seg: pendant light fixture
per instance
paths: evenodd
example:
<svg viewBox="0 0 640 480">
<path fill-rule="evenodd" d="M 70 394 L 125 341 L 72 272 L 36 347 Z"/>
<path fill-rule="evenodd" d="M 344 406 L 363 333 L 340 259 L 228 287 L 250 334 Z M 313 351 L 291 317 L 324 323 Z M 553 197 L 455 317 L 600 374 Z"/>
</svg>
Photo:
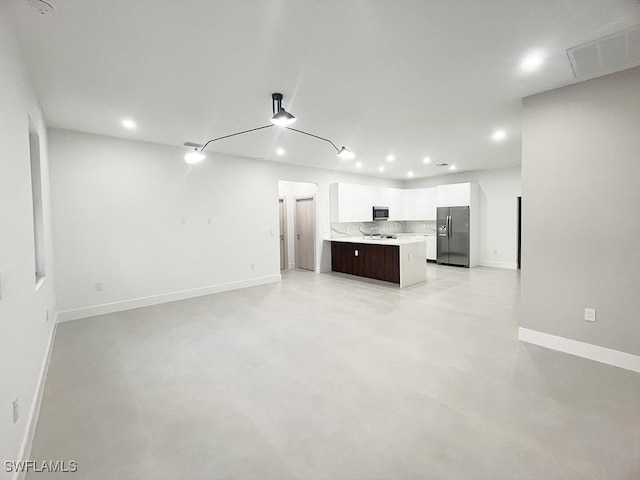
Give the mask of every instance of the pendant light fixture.
<svg viewBox="0 0 640 480">
<path fill-rule="evenodd" d="M 272 93 L 272 99 L 273 115 L 271 119 L 271 123 L 277 126 L 286 127 L 293 124 L 296 120 L 295 116 L 286 111 L 282 106 L 282 102 L 283 96 L 281 93 Z"/>
<path fill-rule="evenodd" d="M 186 163 L 190 164 L 194 164 L 198 163 L 206 158 L 206 156 L 197 149 L 199 148 L 194 148 L 194 149 L 185 155 L 185 159 Z"/>
<path fill-rule="evenodd" d="M 322 137 L 290 127 L 296 120 L 295 116 L 285 110 L 282 106 L 283 95 L 280 93 L 272 93 L 272 105 L 273 115 L 271 119 L 271 124 L 255 128 L 234 133 L 209 140 L 205 144 L 200 144 L 192 142 L 185 142 L 184 145 L 194 149 L 185 155 L 185 162 L 189 164 L 194 164 L 199 162 L 206 158 L 202 151 L 211 143 L 220 140 L 251 132 L 277 126 L 328 142 L 336 151 L 339 158 L 346 160 L 350 160 L 355 158 L 355 154 L 345 147 L 339 148 L 329 139 Z"/>
</svg>

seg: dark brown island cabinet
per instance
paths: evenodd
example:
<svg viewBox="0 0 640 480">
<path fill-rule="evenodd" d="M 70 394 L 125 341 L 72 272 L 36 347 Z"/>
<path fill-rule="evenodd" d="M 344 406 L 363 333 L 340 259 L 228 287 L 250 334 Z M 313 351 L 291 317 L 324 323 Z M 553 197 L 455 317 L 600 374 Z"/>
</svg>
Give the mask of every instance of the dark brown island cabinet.
<svg viewBox="0 0 640 480">
<path fill-rule="evenodd" d="M 407 239 L 400 240 L 392 239 L 367 240 L 357 241 L 350 237 L 346 239 L 331 239 L 331 255 L 332 271 L 365 277 L 394 283 L 404 287 L 426 281 L 426 239 L 422 238 L 417 240 Z"/>
</svg>

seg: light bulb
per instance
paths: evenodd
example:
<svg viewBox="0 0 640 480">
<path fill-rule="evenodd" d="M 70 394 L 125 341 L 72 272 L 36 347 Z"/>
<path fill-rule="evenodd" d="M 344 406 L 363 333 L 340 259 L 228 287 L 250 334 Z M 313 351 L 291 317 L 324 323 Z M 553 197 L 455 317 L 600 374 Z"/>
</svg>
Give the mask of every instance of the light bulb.
<svg viewBox="0 0 640 480">
<path fill-rule="evenodd" d="M 355 154 L 343 146 L 339 151 L 337 154 L 338 157 L 342 159 L 349 160 L 355 158 Z"/>
<path fill-rule="evenodd" d="M 196 147 L 193 151 L 188 152 L 185 156 L 185 162 L 189 164 L 195 164 L 200 162 L 206 158 L 206 156 L 200 152 Z"/>
</svg>

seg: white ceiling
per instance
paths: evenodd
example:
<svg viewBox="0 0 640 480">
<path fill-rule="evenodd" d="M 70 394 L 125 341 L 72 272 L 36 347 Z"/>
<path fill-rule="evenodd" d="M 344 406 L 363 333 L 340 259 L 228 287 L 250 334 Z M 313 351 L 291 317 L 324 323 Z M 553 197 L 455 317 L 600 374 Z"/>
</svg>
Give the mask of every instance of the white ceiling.
<svg viewBox="0 0 640 480">
<path fill-rule="evenodd" d="M 48 126 L 174 145 L 188 141 L 201 142 L 237 131 L 269 124 L 272 92 L 284 93 L 283 106 L 299 119 L 293 126 L 349 147 L 358 158 L 341 162 L 329 144 L 276 127 L 211 144 L 206 150 L 394 178 L 405 178 L 410 169 L 420 178 L 449 172 L 432 164 L 446 161 L 462 171 L 519 165 L 521 156 L 520 123 L 522 97 L 576 82 L 564 50 L 640 23 L 639 0 L 371 0 L 367 1 L 337 0 L 48 0 L 56 9 L 52 15 L 39 15 L 26 0 L 9 0 L 20 40 Z M 525 75 L 518 70 L 520 59 L 533 48 L 547 52 L 547 61 L 539 71 Z M 509 137 L 501 144 L 488 140 L 495 127 L 506 128 Z M 126 117 L 134 118 L 139 128 L 131 133 L 119 124 Z M 425 155 L 432 157 L 431 166 L 420 163 Z M 287 152 L 280 158 L 274 151 L 282 146 Z M 391 164 L 385 160 L 390 152 L 398 158 Z"/>
</svg>

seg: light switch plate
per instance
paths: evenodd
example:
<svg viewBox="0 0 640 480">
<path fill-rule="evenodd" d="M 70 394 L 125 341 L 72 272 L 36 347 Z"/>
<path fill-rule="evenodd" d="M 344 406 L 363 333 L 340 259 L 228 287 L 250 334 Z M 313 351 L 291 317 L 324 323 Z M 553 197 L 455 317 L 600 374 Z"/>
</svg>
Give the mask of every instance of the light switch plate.
<svg viewBox="0 0 640 480">
<path fill-rule="evenodd" d="M 592 322 L 596 322 L 596 309 L 590 308 L 585 308 L 584 315 L 584 320 Z"/>
</svg>

